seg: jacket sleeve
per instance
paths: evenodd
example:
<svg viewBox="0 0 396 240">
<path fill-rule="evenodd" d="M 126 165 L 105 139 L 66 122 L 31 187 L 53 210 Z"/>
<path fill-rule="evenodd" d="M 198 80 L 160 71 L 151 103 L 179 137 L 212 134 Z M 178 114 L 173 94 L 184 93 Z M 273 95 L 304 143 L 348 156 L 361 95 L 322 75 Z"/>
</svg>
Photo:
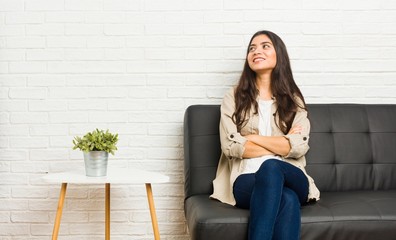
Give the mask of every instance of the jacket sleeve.
<svg viewBox="0 0 396 240">
<path fill-rule="evenodd" d="M 237 130 L 236 126 L 232 119 L 232 116 L 235 110 L 234 90 L 233 88 L 228 92 L 227 92 L 225 96 L 221 105 L 221 113 L 220 124 L 219 128 L 220 134 L 221 148 L 223 152 L 229 159 L 233 158 L 237 158 L 242 159 L 242 156 L 245 150 L 244 146 L 247 140 L 247 139 L 240 134 Z"/>
<path fill-rule="evenodd" d="M 292 158 L 297 159 L 303 156 L 308 152 L 309 148 L 308 141 L 309 143 L 310 124 L 309 120 L 307 116 L 307 111 L 303 109 L 299 109 L 299 111 L 297 112 L 293 122 L 292 126 L 296 126 L 297 125 L 302 126 L 302 130 L 301 134 L 288 134 L 284 136 L 289 140 L 289 141 L 291 148 L 289 152 L 285 157 L 286 158 Z"/>
</svg>

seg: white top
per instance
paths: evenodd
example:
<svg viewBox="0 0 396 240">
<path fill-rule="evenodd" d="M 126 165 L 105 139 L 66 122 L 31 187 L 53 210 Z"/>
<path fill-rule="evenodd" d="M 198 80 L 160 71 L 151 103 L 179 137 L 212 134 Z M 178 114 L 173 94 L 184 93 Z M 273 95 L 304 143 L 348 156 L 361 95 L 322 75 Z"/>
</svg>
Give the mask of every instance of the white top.
<svg viewBox="0 0 396 240">
<path fill-rule="evenodd" d="M 155 172 L 146 171 L 137 169 L 133 169 L 117 168 L 109 167 L 107 170 L 107 176 L 101 177 L 89 177 L 85 175 L 85 169 L 82 169 L 65 172 L 54 173 L 50 173 L 42 177 L 43 180 L 50 183 L 66 183 L 89 184 L 116 183 L 119 184 L 130 184 L 153 183 L 164 183 L 169 181 L 169 177 L 159 173 Z"/>
<path fill-rule="evenodd" d="M 259 134 L 263 136 L 271 136 L 272 131 L 271 128 L 271 107 L 273 103 L 273 100 L 259 100 L 258 104 L 259 106 L 258 111 L 259 109 Z M 250 173 L 255 173 L 260 167 L 262 163 L 266 160 L 271 159 L 275 159 L 282 160 L 281 157 L 274 155 L 266 155 L 261 157 L 255 158 L 245 159 L 243 160 L 245 166 L 243 171 L 242 172 L 243 174 Z"/>
</svg>

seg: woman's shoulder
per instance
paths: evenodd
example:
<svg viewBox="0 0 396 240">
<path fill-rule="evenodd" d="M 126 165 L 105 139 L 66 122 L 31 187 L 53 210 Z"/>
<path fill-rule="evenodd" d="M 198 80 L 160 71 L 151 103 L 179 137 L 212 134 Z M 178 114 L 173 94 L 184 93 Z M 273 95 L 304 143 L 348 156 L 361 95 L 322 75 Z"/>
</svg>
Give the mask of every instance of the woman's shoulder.
<svg viewBox="0 0 396 240">
<path fill-rule="evenodd" d="M 226 101 L 234 101 L 235 95 L 235 87 L 230 87 L 225 93 L 225 94 L 223 98 L 223 102 Z"/>
<path fill-rule="evenodd" d="M 235 98 L 234 93 L 235 89 L 234 88 L 230 88 L 230 89 L 226 91 L 221 104 L 221 108 L 223 112 L 231 112 L 235 111 Z"/>
<path fill-rule="evenodd" d="M 225 95 L 229 95 L 234 96 L 235 94 L 236 86 L 231 86 L 233 87 L 229 87 L 225 94 Z"/>
<path fill-rule="evenodd" d="M 303 99 L 300 97 L 296 95 L 294 95 L 294 100 L 297 105 L 297 106 L 299 110 L 303 110 L 306 111 L 306 105 Z"/>
</svg>

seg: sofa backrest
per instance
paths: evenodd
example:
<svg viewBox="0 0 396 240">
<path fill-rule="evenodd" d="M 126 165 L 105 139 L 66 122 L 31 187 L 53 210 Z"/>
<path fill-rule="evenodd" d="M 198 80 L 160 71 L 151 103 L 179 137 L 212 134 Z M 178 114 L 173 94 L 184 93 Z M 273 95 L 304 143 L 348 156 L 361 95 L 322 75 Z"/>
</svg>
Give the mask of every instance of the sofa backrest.
<svg viewBox="0 0 396 240">
<path fill-rule="evenodd" d="M 319 104 L 317 105 L 308 105 L 309 117 L 311 122 L 310 149 L 307 155 L 307 170 L 322 191 L 376 190 L 396 189 L 396 105 L 374 105 L 352 104 Z"/>
<path fill-rule="evenodd" d="M 186 198 L 192 195 L 205 194 L 211 194 L 213 190 L 212 182 L 215 178 L 217 167 L 221 152 L 219 133 L 220 109 L 220 105 L 194 105 L 187 108 L 184 118 L 184 154 L 185 196 Z"/>
<path fill-rule="evenodd" d="M 309 118 L 311 122 L 310 149 L 306 156 L 307 160 L 307 171 L 315 180 L 316 184 L 321 191 L 379 190 L 396 189 L 396 105 L 334 104 L 308 104 Z M 212 183 L 216 173 L 218 161 L 221 153 L 219 134 L 220 105 L 193 105 L 186 110 L 184 122 L 185 192 L 185 197 L 200 194 L 211 194 L 213 190 Z"/>
</svg>

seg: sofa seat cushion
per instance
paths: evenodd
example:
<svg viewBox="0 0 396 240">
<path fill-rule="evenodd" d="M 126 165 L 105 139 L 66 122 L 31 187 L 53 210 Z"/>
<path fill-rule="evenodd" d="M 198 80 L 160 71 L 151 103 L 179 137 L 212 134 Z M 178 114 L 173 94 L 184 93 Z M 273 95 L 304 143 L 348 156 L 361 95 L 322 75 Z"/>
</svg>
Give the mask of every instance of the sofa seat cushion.
<svg viewBox="0 0 396 240">
<path fill-rule="evenodd" d="M 247 235 L 247 230 L 249 215 L 249 211 L 247 210 L 237 208 L 227 204 L 222 203 L 216 200 L 209 199 L 209 195 L 194 195 L 185 200 L 185 209 L 187 224 L 190 232 L 191 240 L 216 239 L 246 239 Z"/>
<path fill-rule="evenodd" d="M 323 192 L 321 196 L 321 200 L 316 203 L 307 205 L 302 208 L 302 228 L 301 239 L 335 239 L 339 240 L 360 239 L 396 239 L 396 190 L 389 190 L 387 191 L 362 191 L 340 192 Z"/>
<path fill-rule="evenodd" d="M 309 204 L 302 208 L 302 222 L 301 239 L 306 240 L 329 239 L 346 240 L 357 239 L 361 240 L 384 239 L 395 239 L 396 233 L 396 190 L 388 191 L 323 192 L 321 195 L 321 200 L 315 203 Z M 192 236 L 197 237 L 191 240 L 206 239 L 247 239 L 247 229 L 248 225 L 249 211 L 241 209 L 221 203 L 215 200 L 210 200 L 208 195 L 194 195 L 185 200 L 185 208 L 187 223 Z"/>
</svg>

